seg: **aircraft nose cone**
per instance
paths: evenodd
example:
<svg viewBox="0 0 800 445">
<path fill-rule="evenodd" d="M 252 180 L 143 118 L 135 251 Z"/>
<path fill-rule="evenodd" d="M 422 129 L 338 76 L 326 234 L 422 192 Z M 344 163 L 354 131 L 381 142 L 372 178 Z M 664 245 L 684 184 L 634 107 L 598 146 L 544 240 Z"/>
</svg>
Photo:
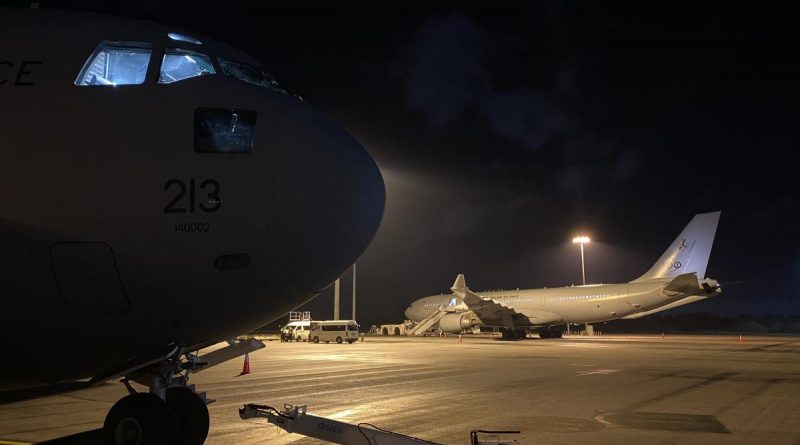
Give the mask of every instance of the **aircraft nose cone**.
<svg viewBox="0 0 800 445">
<path fill-rule="evenodd" d="M 413 312 L 414 312 L 411 306 L 410 306 L 404 310 L 405 319 L 409 320 L 413 320 Z"/>
<path fill-rule="evenodd" d="M 275 201 L 279 224 L 278 230 L 290 268 L 302 286 L 313 292 L 322 290 L 351 266 L 373 238 L 382 218 L 385 201 L 385 190 L 382 176 L 374 160 L 352 136 L 320 114 L 303 108 L 301 119 L 305 127 L 291 129 L 291 140 L 276 150 L 274 183 Z"/>
</svg>

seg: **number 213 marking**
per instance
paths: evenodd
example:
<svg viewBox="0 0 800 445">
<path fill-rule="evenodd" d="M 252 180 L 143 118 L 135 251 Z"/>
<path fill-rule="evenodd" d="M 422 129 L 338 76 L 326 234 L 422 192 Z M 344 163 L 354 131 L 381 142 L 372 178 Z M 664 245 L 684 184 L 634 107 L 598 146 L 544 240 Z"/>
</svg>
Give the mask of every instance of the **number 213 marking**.
<svg viewBox="0 0 800 445">
<path fill-rule="evenodd" d="M 198 190 L 196 186 L 196 180 L 192 178 L 189 182 L 188 188 L 184 181 L 177 179 L 172 179 L 167 181 L 164 186 L 165 191 L 177 187 L 178 191 L 177 195 L 165 206 L 164 213 L 187 213 L 187 207 L 180 206 L 188 190 L 188 213 L 195 213 L 197 208 L 205 212 L 215 212 L 219 210 L 221 206 L 221 199 L 220 195 L 221 189 L 219 182 L 214 179 L 206 179 L 201 182 L 199 188 L 200 192 L 205 194 L 205 198 L 198 205 L 196 202 L 196 194 Z"/>
</svg>

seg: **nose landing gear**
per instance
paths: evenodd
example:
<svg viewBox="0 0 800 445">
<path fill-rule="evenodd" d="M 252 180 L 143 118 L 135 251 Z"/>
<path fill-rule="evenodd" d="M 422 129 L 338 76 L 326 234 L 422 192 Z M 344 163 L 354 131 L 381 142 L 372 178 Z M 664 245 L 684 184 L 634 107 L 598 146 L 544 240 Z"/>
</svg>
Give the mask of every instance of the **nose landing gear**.
<svg viewBox="0 0 800 445">
<path fill-rule="evenodd" d="M 182 348 L 176 348 L 173 353 L 162 360 L 133 371 L 127 371 L 123 382 L 130 394 L 116 402 L 105 419 L 102 434 L 104 444 L 123 445 L 172 444 L 187 445 L 202 445 L 209 431 L 209 416 L 207 405 L 214 401 L 206 399 L 205 393 L 197 393 L 194 386 L 188 384 L 190 374 L 264 347 L 263 343 L 252 340 L 241 342 L 230 342 L 228 346 L 199 357 L 193 354 L 185 353 Z M 130 380 L 149 388 L 150 393 L 140 393 L 131 385 Z"/>
<path fill-rule="evenodd" d="M 181 429 L 181 421 L 177 413 L 170 407 L 168 403 L 153 394 L 145 393 L 136 393 L 127 396 L 119 400 L 112 408 L 107 415 L 102 432 L 103 442 L 107 444 L 134 445 L 152 443 L 177 443 L 176 439 Z"/>
</svg>

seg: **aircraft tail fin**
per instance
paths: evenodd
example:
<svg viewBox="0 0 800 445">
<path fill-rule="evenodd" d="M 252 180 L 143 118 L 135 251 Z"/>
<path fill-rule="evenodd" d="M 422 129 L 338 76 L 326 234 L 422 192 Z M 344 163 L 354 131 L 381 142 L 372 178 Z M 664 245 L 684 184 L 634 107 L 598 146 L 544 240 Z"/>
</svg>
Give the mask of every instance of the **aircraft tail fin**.
<svg viewBox="0 0 800 445">
<path fill-rule="evenodd" d="M 704 279 L 721 211 L 713 212 L 695 215 L 689 223 L 657 261 L 645 274 L 632 282 L 640 282 L 656 279 L 674 278 L 684 274 L 695 273 L 698 279 Z"/>
</svg>

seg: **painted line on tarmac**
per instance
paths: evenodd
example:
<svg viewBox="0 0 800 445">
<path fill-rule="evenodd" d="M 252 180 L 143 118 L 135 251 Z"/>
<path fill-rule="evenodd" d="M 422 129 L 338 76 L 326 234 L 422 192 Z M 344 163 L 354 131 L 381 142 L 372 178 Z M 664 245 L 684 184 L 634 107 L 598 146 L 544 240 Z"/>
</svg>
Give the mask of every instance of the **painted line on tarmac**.
<svg viewBox="0 0 800 445">
<path fill-rule="evenodd" d="M 606 375 L 620 372 L 620 370 L 616 369 L 598 369 L 596 370 L 590 371 L 577 374 L 578 376 L 597 375 Z"/>
</svg>

